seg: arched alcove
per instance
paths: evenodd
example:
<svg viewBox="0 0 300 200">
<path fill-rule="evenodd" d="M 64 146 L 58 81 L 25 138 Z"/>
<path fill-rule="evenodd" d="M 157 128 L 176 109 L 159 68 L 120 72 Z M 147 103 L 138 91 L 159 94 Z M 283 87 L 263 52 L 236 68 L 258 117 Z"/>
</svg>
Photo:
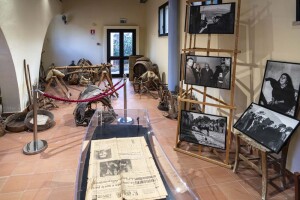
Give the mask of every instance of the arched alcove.
<svg viewBox="0 0 300 200">
<path fill-rule="evenodd" d="M 18 86 L 17 78 L 15 69 L 11 53 L 9 48 L 5 37 L 2 31 L 1 26 L 0 28 L 0 84 L 1 92 L 3 107 L 3 112 L 13 112 L 20 111 L 20 96 Z"/>
</svg>

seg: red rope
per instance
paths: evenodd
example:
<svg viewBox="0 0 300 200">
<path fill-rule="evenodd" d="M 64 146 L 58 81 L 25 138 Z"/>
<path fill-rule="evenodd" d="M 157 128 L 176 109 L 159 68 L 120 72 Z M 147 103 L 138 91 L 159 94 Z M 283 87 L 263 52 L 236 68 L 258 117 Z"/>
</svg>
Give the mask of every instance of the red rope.
<svg viewBox="0 0 300 200">
<path fill-rule="evenodd" d="M 110 92 L 100 93 L 100 94 L 90 98 L 78 100 L 74 100 L 62 98 L 55 96 L 39 91 L 43 96 L 53 99 L 66 102 L 89 102 L 96 101 L 104 97 L 108 96 L 112 94 L 121 88 L 126 84 L 126 82 L 124 83 L 120 86 L 118 88 L 114 89 Z"/>
<path fill-rule="evenodd" d="M 109 91 L 112 90 L 118 85 L 122 82 L 123 79 L 119 79 L 121 80 L 119 81 L 114 85 L 108 89 L 107 89 L 101 94 L 105 94 Z M 115 92 L 116 92 L 116 91 L 115 90 Z"/>
</svg>

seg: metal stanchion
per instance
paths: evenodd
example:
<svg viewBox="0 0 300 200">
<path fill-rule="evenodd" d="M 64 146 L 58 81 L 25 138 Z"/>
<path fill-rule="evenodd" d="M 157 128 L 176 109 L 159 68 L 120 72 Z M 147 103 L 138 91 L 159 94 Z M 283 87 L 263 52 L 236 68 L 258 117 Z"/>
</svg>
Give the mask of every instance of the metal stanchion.
<svg viewBox="0 0 300 200">
<path fill-rule="evenodd" d="M 125 125 L 133 124 L 134 122 L 132 118 L 127 116 L 127 85 L 126 87 L 127 83 L 126 84 L 127 80 L 126 74 L 123 75 L 125 76 L 123 76 L 125 84 L 124 85 L 124 117 L 119 118 L 118 121 L 119 124 L 127 124 Z"/>
<path fill-rule="evenodd" d="M 30 155 L 37 154 L 45 150 L 48 146 L 47 141 L 43 140 L 38 140 L 37 135 L 37 85 L 34 85 L 33 88 L 33 141 L 27 144 L 23 147 L 23 153 L 27 155 Z"/>
</svg>

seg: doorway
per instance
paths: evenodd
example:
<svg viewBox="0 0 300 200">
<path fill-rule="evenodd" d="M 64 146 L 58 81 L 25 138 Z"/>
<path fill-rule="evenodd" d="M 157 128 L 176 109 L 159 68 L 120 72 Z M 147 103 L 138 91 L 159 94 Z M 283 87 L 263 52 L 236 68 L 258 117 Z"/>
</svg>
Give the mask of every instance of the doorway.
<svg viewBox="0 0 300 200">
<path fill-rule="evenodd" d="M 136 30 L 134 29 L 107 29 L 107 61 L 112 64 L 111 71 L 112 77 L 122 77 L 124 73 L 128 76 L 129 72 L 129 56 L 132 55 L 136 55 Z"/>
</svg>

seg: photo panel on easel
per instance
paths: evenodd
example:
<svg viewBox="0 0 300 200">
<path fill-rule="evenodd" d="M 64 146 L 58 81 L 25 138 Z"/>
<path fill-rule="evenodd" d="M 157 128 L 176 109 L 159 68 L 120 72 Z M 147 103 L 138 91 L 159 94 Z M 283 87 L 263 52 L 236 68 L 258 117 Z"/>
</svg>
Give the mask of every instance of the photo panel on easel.
<svg viewBox="0 0 300 200">
<path fill-rule="evenodd" d="M 193 2 L 192 4 L 193 6 L 204 5 L 219 4 L 223 3 L 222 2 L 222 0 L 216 0 L 210 1 L 212 0 L 206 0 L 208 1 L 200 2 Z"/>
<path fill-rule="evenodd" d="M 185 84 L 195 85 L 230 90 L 231 82 L 231 75 L 232 57 L 222 57 L 206 56 L 186 55 L 185 70 Z"/>
<path fill-rule="evenodd" d="M 192 34 L 234 34 L 235 16 L 235 3 L 225 3 L 227 4 L 205 5 L 190 6 L 189 23 L 189 33 Z"/>
<path fill-rule="evenodd" d="M 226 142 L 227 122 L 227 118 L 222 116 L 213 115 L 182 110 L 181 112 L 180 131 L 179 135 L 181 141 L 184 141 L 220 149 L 226 149 Z"/>
<path fill-rule="evenodd" d="M 259 100 L 259 104 L 277 112 L 290 116 L 295 117 L 297 109 L 299 97 L 300 81 L 299 77 L 300 77 L 300 63 L 294 63 L 275 61 L 268 60 L 266 65 L 264 77 L 263 81 Z"/>
<path fill-rule="evenodd" d="M 299 121 L 295 119 L 276 112 L 262 106 L 252 103 L 242 115 L 234 125 L 233 127 L 256 141 L 267 148 L 276 153 L 279 153 L 282 148 L 291 136 L 299 124 Z"/>
</svg>

